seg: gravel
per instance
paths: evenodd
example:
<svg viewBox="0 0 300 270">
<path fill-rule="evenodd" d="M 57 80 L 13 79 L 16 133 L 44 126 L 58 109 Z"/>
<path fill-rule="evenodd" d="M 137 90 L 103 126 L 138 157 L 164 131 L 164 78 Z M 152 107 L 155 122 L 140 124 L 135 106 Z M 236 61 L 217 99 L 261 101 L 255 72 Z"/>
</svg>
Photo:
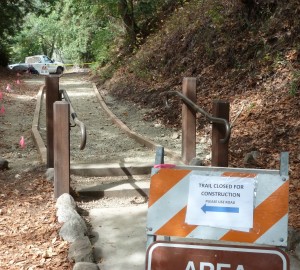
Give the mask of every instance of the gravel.
<svg viewBox="0 0 300 270">
<path fill-rule="evenodd" d="M 103 109 L 95 95 L 92 83 L 88 79 L 87 75 L 78 74 L 74 75 L 66 75 L 60 78 L 60 89 L 66 90 L 79 120 L 85 124 L 87 132 L 87 142 L 84 150 L 80 152 L 79 147 L 81 138 L 80 129 L 77 127 L 71 127 L 70 138 L 71 144 L 70 155 L 71 163 L 95 163 L 116 162 L 120 163 L 125 162 L 154 162 L 155 156 L 155 151 L 147 148 L 125 135 L 123 131 L 114 124 Z M 106 104 L 115 115 L 133 131 L 166 148 L 170 149 L 177 154 L 181 155 L 181 131 L 166 127 L 158 121 L 145 121 L 143 118 L 148 109 L 142 108 L 136 104 L 118 100 L 113 97 L 107 92 L 101 90 L 100 93 Z M 129 177 L 84 177 L 75 175 L 71 175 L 71 186 L 75 191 L 77 186 L 87 186 L 111 183 L 115 183 L 120 184 L 131 181 L 131 182 L 150 180 L 150 175 Z M 104 198 L 98 200 L 78 201 L 78 206 L 84 210 L 88 210 L 97 207 L 108 207 L 136 205 L 148 202 L 146 198 L 139 196 L 138 197 Z M 46 143 L 46 127 L 45 104 L 45 96 L 41 108 L 39 128 L 42 138 Z M 199 143 L 197 149 L 198 157 L 203 159 L 209 155 L 208 149 L 203 147 L 203 145 L 209 146 L 209 143 Z M 165 162 L 169 163 L 173 162 L 165 156 Z"/>
<path fill-rule="evenodd" d="M 153 161 L 155 157 L 155 151 L 147 148 L 124 134 L 124 132 L 114 125 L 100 105 L 95 95 L 92 84 L 88 79 L 88 77 L 83 75 L 65 75 L 60 80 L 60 88 L 66 90 L 70 98 L 73 107 L 80 121 L 84 122 L 87 132 L 87 143 L 84 150 L 80 152 L 79 147 L 81 138 L 79 127 L 72 127 L 70 136 L 71 140 L 71 163 L 92 163 L 116 161 L 132 162 L 133 161 Z M 116 99 L 104 91 L 100 92 L 107 105 L 115 115 L 133 131 L 145 137 L 158 144 L 160 144 L 181 156 L 181 131 L 166 127 L 158 121 L 145 121 L 143 118 L 148 109 L 135 104 Z M 198 157 L 203 158 L 207 157 L 209 154 L 210 141 L 198 143 L 197 150 Z M 42 137 L 46 140 L 45 116 L 44 101 L 41 116 L 40 130 Z"/>
</svg>

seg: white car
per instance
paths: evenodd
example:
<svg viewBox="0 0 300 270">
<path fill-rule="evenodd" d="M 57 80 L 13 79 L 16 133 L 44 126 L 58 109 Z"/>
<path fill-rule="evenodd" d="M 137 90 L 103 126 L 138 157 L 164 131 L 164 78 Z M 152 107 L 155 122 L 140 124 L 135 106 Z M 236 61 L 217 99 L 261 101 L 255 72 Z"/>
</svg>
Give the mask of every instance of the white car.
<svg viewBox="0 0 300 270">
<path fill-rule="evenodd" d="M 64 71 L 64 65 L 63 63 L 52 60 L 47 56 L 45 55 L 36 55 L 34 56 L 30 56 L 25 58 L 25 63 L 12 64 L 8 66 L 10 69 L 18 71 L 27 71 L 31 73 L 41 74 L 46 75 L 51 73 L 58 74 L 62 74 Z"/>
</svg>

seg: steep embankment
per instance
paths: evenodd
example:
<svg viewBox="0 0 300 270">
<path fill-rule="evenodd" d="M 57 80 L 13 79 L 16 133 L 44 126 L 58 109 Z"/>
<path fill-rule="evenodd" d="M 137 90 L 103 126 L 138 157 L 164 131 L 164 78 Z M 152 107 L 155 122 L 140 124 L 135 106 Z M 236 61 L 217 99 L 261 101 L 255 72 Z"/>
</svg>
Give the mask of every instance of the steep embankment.
<svg viewBox="0 0 300 270">
<path fill-rule="evenodd" d="M 173 13 L 156 34 L 149 36 L 147 41 L 133 57 L 114 74 L 113 78 L 103 86 L 119 97 L 152 108 L 146 118 L 161 118 L 166 125 L 180 126 L 180 104 L 177 98 L 172 99 L 172 109 L 163 108 L 161 93 L 173 89 L 180 90 L 183 77 L 197 77 L 197 86 L 198 104 L 209 112 L 214 99 L 230 100 L 231 108 L 232 137 L 230 143 L 230 166 L 265 168 L 279 168 L 279 152 L 290 151 L 290 225 L 300 229 L 300 216 L 297 209 L 300 199 L 300 169 L 298 165 L 300 160 L 300 115 L 299 111 L 300 63 L 300 6 L 298 1 L 271 1 L 275 5 L 262 4 L 250 13 L 240 1 L 209 1 L 191 1 Z M 210 125 L 201 117 L 199 123 L 199 137 L 210 132 Z M 244 163 L 244 156 L 252 151 L 257 151 L 259 155 L 254 164 Z"/>
</svg>

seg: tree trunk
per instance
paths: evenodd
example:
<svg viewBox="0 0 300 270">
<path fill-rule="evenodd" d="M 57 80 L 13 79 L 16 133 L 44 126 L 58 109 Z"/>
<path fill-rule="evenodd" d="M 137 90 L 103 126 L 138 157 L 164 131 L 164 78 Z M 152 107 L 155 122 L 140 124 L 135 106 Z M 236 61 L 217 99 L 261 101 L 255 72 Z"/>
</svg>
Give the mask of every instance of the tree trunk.
<svg viewBox="0 0 300 270">
<path fill-rule="evenodd" d="M 133 9 L 133 0 L 119 0 L 119 11 L 120 13 L 125 26 L 128 37 L 128 38 L 130 45 L 130 50 L 132 50 L 136 44 L 136 36 L 138 29 L 137 31 L 138 28 L 135 21 Z"/>
<path fill-rule="evenodd" d="M 54 35 L 52 41 L 49 54 L 48 57 L 50 57 L 52 59 L 55 47 L 56 35 Z"/>
<path fill-rule="evenodd" d="M 42 50 L 44 55 L 48 55 L 48 52 L 46 44 L 45 44 L 43 40 L 41 44 Z"/>
</svg>

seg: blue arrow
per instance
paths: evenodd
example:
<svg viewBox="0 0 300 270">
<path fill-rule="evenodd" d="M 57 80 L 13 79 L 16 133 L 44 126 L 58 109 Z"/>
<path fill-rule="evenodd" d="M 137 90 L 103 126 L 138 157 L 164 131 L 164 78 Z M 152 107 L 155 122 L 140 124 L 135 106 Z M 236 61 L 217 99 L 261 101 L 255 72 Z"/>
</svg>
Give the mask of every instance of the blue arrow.
<svg viewBox="0 0 300 270">
<path fill-rule="evenodd" d="M 208 206 L 205 204 L 204 204 L 201 209 L 202 209 L 204 213 L 209 212 L 218 212 L 235 213 L 239 213 L 239 208 L 235 207 L 228 207 L 212 206 Z"/>
</svg>

